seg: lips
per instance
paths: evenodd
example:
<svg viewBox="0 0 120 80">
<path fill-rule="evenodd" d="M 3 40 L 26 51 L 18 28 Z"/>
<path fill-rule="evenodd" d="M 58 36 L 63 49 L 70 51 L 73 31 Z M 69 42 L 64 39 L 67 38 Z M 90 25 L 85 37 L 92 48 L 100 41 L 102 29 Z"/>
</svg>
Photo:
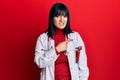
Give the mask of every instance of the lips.
<svg viewBox="0 0 120 80">
<path fill-rule="evenodd" d="M 64 26 L 64 23 L 59 23 L 60 26 Z"/>
</svg>

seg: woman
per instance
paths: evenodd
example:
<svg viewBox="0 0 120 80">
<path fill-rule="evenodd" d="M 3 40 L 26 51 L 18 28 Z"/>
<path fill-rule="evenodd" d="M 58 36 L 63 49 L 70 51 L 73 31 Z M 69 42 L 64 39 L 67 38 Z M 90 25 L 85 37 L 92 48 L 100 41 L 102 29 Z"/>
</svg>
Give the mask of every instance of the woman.
<svg viewBox="0 0 120 80">
<path fill-rule="evenodd" d="M 39 36 L 37 42 L 35 52 L 35 58 L 34 60 L 38 67 L 42 69 L 41 72 L 41 79 L 39 80 L 88 80 L 89 71 L 87 65 L 87 61 L 84 44 L 78 32 L 72 31 L 70 28 L 70 19 L 69 12 L 67 8 L 64 4 L 59 3 L 55 3 L 57 4 L 54 4 L 50 11 L 49 18 L 49 26 L 47 31 Z"/>
</svg>

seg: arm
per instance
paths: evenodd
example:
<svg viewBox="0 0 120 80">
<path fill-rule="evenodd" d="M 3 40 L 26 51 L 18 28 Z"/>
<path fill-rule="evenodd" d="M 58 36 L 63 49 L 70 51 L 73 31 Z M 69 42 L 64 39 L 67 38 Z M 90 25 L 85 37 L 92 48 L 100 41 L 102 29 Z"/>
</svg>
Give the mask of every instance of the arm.
<svg viewBox="0 0 120 80">
<path fill-rule="evenodd" d="M 44 49 L 43 44 L 44 46 L 43 41 L 41 37 L 39 37 L 36 44 L 35 53 L 35 58 L 34 59 L 35 63 L 39 66 L 37 67 L 44 68 L 52 64 L 53 62 L 54 64 L 54 62 L 57 58 L 59 56 L 57 56 L 54 48 L 52 46 L 50 49 L 46 50 Z"/>
<path fill-rule="evenodd" d="M 79 79 L 82 80 L 88 80 L 89 72 L 87 64 L 87 56 L 86 55 L 84 43 L 79 34 L 77 32 L 76 37 L 77 42 L 76 40 L 77 46 L 82 46 L 82 48 L 80 52 L 80 58 L 78 62 L 79 72 Z"/>
</svg>

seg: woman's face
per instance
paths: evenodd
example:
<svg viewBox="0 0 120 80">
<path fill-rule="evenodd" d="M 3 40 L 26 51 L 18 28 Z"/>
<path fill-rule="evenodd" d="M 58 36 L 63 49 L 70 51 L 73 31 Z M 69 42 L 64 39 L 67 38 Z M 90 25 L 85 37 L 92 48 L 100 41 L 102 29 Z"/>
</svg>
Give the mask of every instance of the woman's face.
<svg viewBox="0 0 120 80">
<path fill-rule="evenodd" d="M 60 29 L 64 29 L 67 23 L 68 18 L 66 17 L 68 16 L 58 15 L 60 16 L 55 16 L 53 19 L 54 24 L 56 28 Z"/>
</svg>

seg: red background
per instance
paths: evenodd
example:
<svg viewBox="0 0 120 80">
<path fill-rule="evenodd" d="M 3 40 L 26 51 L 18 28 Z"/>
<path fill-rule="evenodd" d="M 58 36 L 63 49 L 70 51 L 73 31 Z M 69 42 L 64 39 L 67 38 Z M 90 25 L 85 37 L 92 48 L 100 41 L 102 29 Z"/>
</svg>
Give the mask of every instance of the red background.
<svg viewBox="0 0 120 80">
<path fill-rule="evenodd" d="M 120 61 L 119 63 L 120 52 L 119 48 L 120 44 L 120 36 L 119 32 L 120 28 L 120 1 L 118 0 L 42 0 L 12 0 L 6 1 L 8 0 L 1 0 L 0 5 L 0 58 L 0 80 L 39 80 L 39 74 L 40 70 L 39 69 L 34 62 L 34 52 L 36 41 L 38 36 L 46 30 L 48 25 L 48 17 L 51 6 L 56 2 L 61 2 L 67 5 L 69 9 L 71 17 L 71 26 L 73 30 L 78 31 L 81 35 L 84 41 L 86 46 L 86 50 L 88 58 L 88 64 L 90 71 L 90 75 L 89 80 L 120 80 Z"/>
</svg>

